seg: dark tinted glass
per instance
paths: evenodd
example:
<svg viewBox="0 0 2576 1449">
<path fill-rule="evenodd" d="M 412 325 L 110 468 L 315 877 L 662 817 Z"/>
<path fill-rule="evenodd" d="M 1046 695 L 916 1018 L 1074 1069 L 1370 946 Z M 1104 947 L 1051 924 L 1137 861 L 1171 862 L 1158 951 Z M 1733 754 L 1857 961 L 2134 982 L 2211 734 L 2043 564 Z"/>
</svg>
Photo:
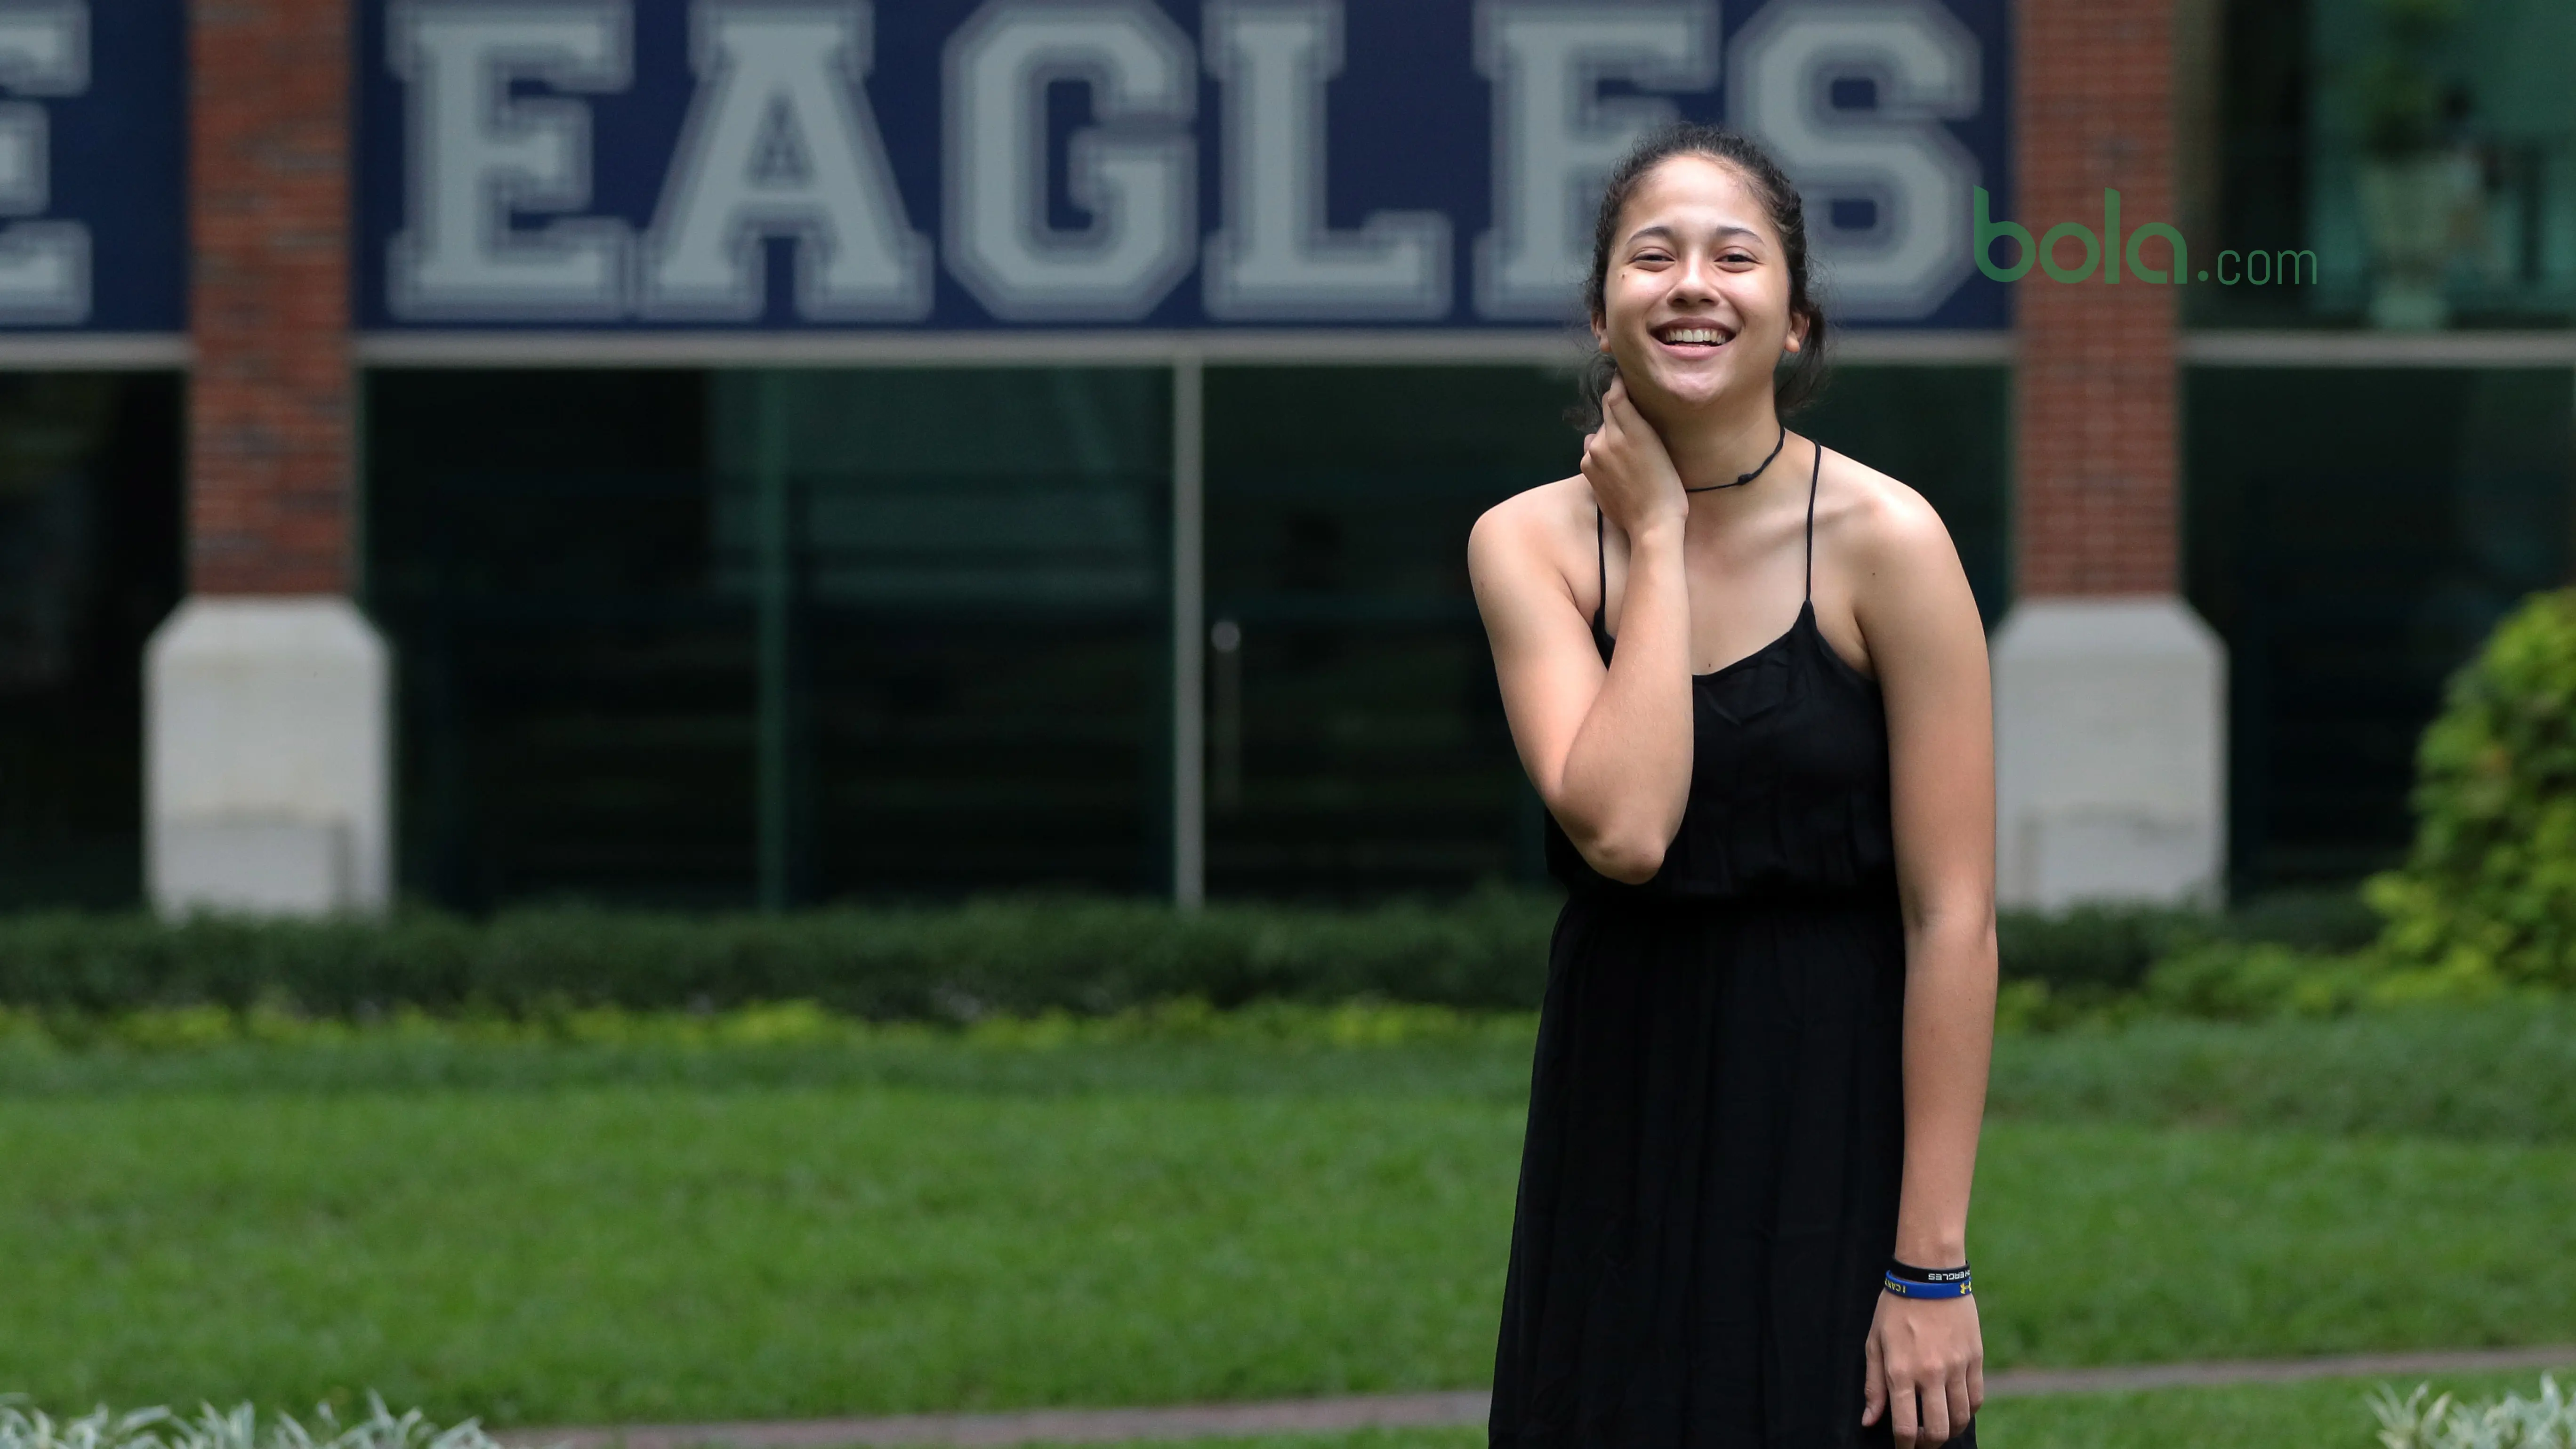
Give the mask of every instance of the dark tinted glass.
<svg viewBox="0 0 2576 1449">
<path fill-rule="evenodd" d="M 746 613 L 712 590 L 702 373 L 427 372 L 377 374 L 369 379 L 368 593 L 371 610 L 396 647 L 400 776 L 398 864 L 406 887 L 453 906 L 480 907 L 531 895 L 578 894 L 716 903 L 748 894 L 753 854 L 750 782 L 752 654 Z"/>
<path fill-rule="evenodd" d="M 2177 221 L 2190 238 L 2193 278 L 2179 299 L 2195 326 L 2395 329 L 2563 326 L 2576 310 L 2576 233 L 2565 224 L 2576 166 L 2576 118 L 2564 79 L 2576 58 L 2576 12 L 2551 0 L 2483 0 L 2473 5 L 2382 4 L 2361 0 L 2231 0 L 2214 45 L 2217 93 L 2209 127 L 2188 103 L 2180 108 L 2186 215 L 2154 217 L 2131 210 L 2123 226 Z M 2099 216 L 2022 217 L 2034 230 L 2067 219 L 2098 226 Z"/>
<path fill-rule="evenodd" d="M 183 592 L 179 439 L 182 386 L 174 375 L 0 373 L 0 905 L 129 905 L 141 895 L 142 747 L 141 684 L 145 641 Z"/>
<path fill-rule="evenodd" d="M 371 380 L 370 601 L 401 651 L 404 873 L 412 888 L 465 907 L 557 894 L 705 905 L 1049 884 L 1124 890 L 1160 888 L 1165 857 L 1168 378 L 1159 371 L 386 373 Z"/>
<path fill-rule="evenodd" d="M 1511 493 L 1568 475 L 1579 460 L 1580 438 L 1561 418 L 1572 396 L 1569 380 L 1538 368 L 1222 369 L 1207 373 L 1207 609 L 1213 644 L 1209 665 L 1208 881 L 1211 892 L 1354 897 L 1537 875 L 1541 809 L 1512 752 L 1487 647 L 1466 581 L 1465 538 L 1478 513 Z"/>
<path fill-rule="evenodd" d="M 2406 802 L 2417 738 L 2438 706 L 2442 683 L 2521 596 L 2564 579 L 2568 562 L 2571 390 L 2565 370 L 2197 369 L 2186 374 L 2186 531 L 2189 598 L 2230 646 L 2231 867 L 2236 889 L 2350 878 L 2399 858 L 2411 834 Z"/>
<path fill-rule="evenodd" d="M 1170 375 L 1162 369 L 868 371 L 720 375 L 713 386 L 716 591 L 749 605 L 760 592 L 764 428 L 777 438 L 778 525 L 789 538 L 786 629 L 772 643 L 785 680 L 773 749 L 784 755 L 785 816 L 772 826 L 791 898 L 1051 886 L 1120 891 L 1168 890 Z"/>
</svg>

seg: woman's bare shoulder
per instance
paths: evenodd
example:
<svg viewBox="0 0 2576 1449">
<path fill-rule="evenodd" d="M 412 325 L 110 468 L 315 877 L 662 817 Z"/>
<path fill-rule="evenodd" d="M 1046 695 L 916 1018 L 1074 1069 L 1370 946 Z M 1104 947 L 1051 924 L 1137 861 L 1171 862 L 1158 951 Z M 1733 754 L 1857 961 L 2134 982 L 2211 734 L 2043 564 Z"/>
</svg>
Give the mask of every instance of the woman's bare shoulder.
<svg viewBox="0 0 2576 1449">
<path fill-rule="evenodd" d="M 1561 570 L 1575 543 L 1581 542 L 1588 560 L 1594 508 L 1589 482 L 1579 474 L 1514 493 L 1486 510 L 1471 530 L 1469 546 L 1471 569 L 1484 566 L 1525 567 L 1545 563 Z"/>
<path fill-rule="evenodd" d="M 1819 532 L 1830 529 L 1848 556 L 1865 567 L 1910 561 L 1921 562 L 1955 557 L 1955 547 L 1938 512 L 1918 491 L 1898 479 L 1842 453 L 1829 449 L 1823 463 L 1818 510 Z"/>
</svg>

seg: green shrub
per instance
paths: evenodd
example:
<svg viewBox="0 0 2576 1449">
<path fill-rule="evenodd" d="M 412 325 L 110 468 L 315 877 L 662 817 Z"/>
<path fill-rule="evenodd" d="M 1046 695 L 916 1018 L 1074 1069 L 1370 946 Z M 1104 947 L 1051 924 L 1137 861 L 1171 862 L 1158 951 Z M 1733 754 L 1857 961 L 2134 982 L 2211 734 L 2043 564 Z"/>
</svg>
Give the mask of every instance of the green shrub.
<svg viewBox="0 0 2576 1449">
<path fill-rule="evenodd" d="M 2313 886 L 2272 889 L 2231 904 L 2219 928 L 2222 935 L 2239 940 L 2278 943 L 2305 952 L 2333 955 L 2351 954 L 2370 948 L 2381 930 L 2382 921 L 2351 885 Z"/>
<path fill-rule="evenodd" d="M 82 1019 L 127 1016 L 175 1046 L 254 1009 L 345 1019 L 400 1009 L 547 1019 L 583 1009 L 722 1011 L 754 1004 L 804 1001 L 838 1016 L 876 1021 L 972 1022 L 989 1016 L 1108 1015 L 1153 1003 L 1192 998 L 1224 1010 L 1263 1000 L 1326 1004 L 1368 998 L 1478 1011 L 1535 1009 L 1543 992 L 1557 896 L 1495 888 L 1443 902 L 1401 901 L 1356 909 L 1218 902 L 1191 913 L 1146 898 L 999 896 L 946 905 L 837 907 L 772 916 L 551 907 L 509 910 L 482 921 L 416 909 L 380 922 L 202 917 L 171 925 L 142 914 L 0 914 L 0 1005 Z M 2240 936 L 2339 939 L 2332 909 L 2260 907 L 2237 919 L 2172 908 L 2086 906 L 2056 915 L 2006 911 L 1997 921 L 2006 1026 L 2052 1026 L 2132 1008 L 2156 963 L 2212 941 Z"/>
<path fill-rule="evenodd" d="M 2020 911 L 1999 912 L 1997 926 L 2001 974 L 2005 980 L 2044 983 L 2051 997 L 2116 995 L 2136 990 L 2156 962 L 2186 942 L 2204 937 L 2214 928 L 2206 913 L 2167 907 L 2080 905 L 2058 914 Z"/>
<path fill-rule="evenodd" d="M 2499 982 L 2576 989 L 2576 590 L 2536 594 L 2500 624 L 2476 658 L 2452 677 L 2443 711 L 2421 738 L 2412 800 L 2419 828 L 2406 865 L 2367 881 L 2364 895 L 2387 922 L 2377 950 L 2429 992 L 2457 991 Z"/>
<path fill-rule="evenodd" d="M 2159 963 L 2144 982 L 2144 1005 L 2167 1013 L 2219 1020 L 2236 1020 L 2285 1015 L 2319 1016 L 2340 1014 L 2364 1003 L 2379 975 L 2366 958 L 2325 955 L 2270 941 L 2218 940 L 2191 946 Z"/>
<path fill-rule="evenodd" d="M 1997 1005 L 1997 1029 L 2008 1032 L 2118 1023 L 2149 1012 L 2220 1019 L 2335 1014 L 2362 1002 L 2376 974 L 2353 953 L 2376 933 L 2377 917 L 2350 891 L 2298 890 L 2265 894 L 2220 914 L 2170 907 L 2087 905 L 2052 916 L 2010 912 L 1999 917 L 2003 979 Z"/>
<path fill-rule="evenodd" d="M 200 918 L 169 926 L 145 916 L 50 913 L 0 918 L 0 1004 L 91 1014 L 204 1003 L 241 1011 L 263 1003 L 340 1017 L 408 1005 L 432 1011 L 485 1010 L 519 1017 L 587 1006 L 704 1010 L 800 999 L 854 1018 L 967 1022 L 991 1014 L 1026 1016 L 1056 1010 L 1093 1016 L 1175 997 L 1200 997 L 1221 1008 L 1264 999 L 1336 1001 L 1369 996 L 1466 1008 L 1528 1009 L 1540 997 L 1555 903 L 1543 895 L 1490 891 L 1439 905 L 1399 902 L 1355 911 L 1226 904 L 1187 914 L 1153 901 L 1092 898 L 995 898 L 951 906 L 840 908 L 784 915 L 689 915 L 576 908 L 513 910 L 479 922 L 431 912 L 404 912 L 383 923 Z"/>
<path fill-rule="evenodd" d="M 0 1007 L 0 1054 L 102 1049 L 125 1054 L 182 1054 L 240 1047 L 343 1048 L 398 1046 L 424 1049 L 553 1046 L 690 1051 L 950 1045 L 998 1051 L 1041 1052 L 1062 1048 L 1184 1043 L 1354 1049 L 1528 1040 L 1536 1023 L 1529 1012 L 1466 1011 L 1446 1006 L 1361 999 L 1325 1004 L 1273 999 L 1221 1011 L 1201 997 L 1181 996 L 1092 1016 L 1052 1009 L 1033 1015 L 989 1014 L 961 1026 L 912 1021 L 877 1022 L 835 1014 L 806 999 L 752 1004 L 712 1011 L 632 1010 L 612 1005 L 549 1009 L 525 1016 L 432 1015 L 407 1004 L 368 1022 L 304 1015 L 267 1003 L 242 1011 L 211 1005 L 144 1007 L 107 1016 Z"/>
</svg>

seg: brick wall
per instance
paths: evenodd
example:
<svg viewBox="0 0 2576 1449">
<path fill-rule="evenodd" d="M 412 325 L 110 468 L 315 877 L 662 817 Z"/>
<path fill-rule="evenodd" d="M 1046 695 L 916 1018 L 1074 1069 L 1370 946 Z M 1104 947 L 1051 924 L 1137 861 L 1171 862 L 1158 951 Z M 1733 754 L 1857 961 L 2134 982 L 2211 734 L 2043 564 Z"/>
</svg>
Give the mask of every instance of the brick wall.
<svg viewBox="0 0 2576 1449">
<path fill-rule="evenodd" d="M 192 329 L 196 358 L 189 394 L 189 503 L 191 587 L 206 594 L 345 592 L 351 580 L 353 423 L 348 317 L 350 72 L 349 0 L 195 0 L 190 4 Z"/>
<path fill-rule="evenodd" d="M 2120 282 L 2058 283 L 2036 268 L 2013 285 L 2019 355 L 2015 385 L 2017 596 L 2171 593 L 2178 588 L 2176 288 L 2139 283 L 2123 265 Z M 2179 225 L 2172 107 L 2175 0 L 2016 0 L 2015 220 L 2037 237 L 2059 222 L 2078 221 L 2101 236 L 2106 186 L 2120 192 L 2122 238 L 2148 220 Z M 2161 270 L 2167 265 L 2164 243 L 2148 241 L 2142 259 Z M 2059 253 L 2069 267 L 2080 264 L 2077 245 L 2068 239 Z M 2011 244 L 1997 243 L 1996 260 L 2005 261 Z"/>
</svg>

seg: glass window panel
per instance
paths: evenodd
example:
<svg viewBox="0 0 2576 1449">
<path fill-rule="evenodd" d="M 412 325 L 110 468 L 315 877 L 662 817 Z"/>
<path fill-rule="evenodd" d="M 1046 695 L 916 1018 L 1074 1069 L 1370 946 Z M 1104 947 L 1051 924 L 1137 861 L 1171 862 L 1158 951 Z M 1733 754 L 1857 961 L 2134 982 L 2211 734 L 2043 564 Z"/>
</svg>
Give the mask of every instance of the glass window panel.
<svg viewBox="0 0 2576 1449">
<path fill-rule="evenodd" d="M 2184 295 L 2194 323 L 2224 326 L 2369 326 L 2400 329 L 2563 324 L 2576 309 L 2576 93 L 2564 81 L 2576 61 L 2576 12 L 2557 0 L 2489 0 L 2453 7 L 2390 5 L 2380 0 L 2304 0 L 2288 4 L 2238 2 L 2230 6 L 2225 41 L 2220 234 L 2194 265 L 2213 274 Z M 2300 281 L 2281 283 L 2284 260 L 2298 264 Z M 2222 265 L 2220 248 L 2238 249 L 2240 260 Z"/>
<path fill-rule="evenodd" d="M 176 375 L 0 373 L 0 906 L 129 906 L 141 896 L 141 692 L 143 645 L 183 591 L 179 437 L 183 387 Z"/>
<path fill-rule="evenodd" d="M 2194 369 L 2186 373 L 2186 574 L 2190 600 L 2226 639 L 2230 650 L 2231 870 L 2237 890 L 2352 878 L 2398 859 L 2412 835 L 2406 803 L 2415 746 L 2448 674 L 2472 654 L 2498 618 L 2528 592 L 2557 585 L 2568 567 L 2571 388 L 2566 370 Z"/>
<path fill-rule="evenodd" d="M 555 894 L 708 906 L 1031 885 L 1157 890 L 1167 874 L 1168 375 L 1158 370 L 392 373 L 371 380 L 370 601 L 400 649 L 404 871 L 410 887 L 469 908 Z M 764 812 L 764 768 L 786 785 Z"/>
<path fill-rule="evenodd" d="M 1538 875 L 1540 807 L 1514 756 L 1465 570 L 1465 538 L 1476 516 L 1506 495 L 1573 472 L 1581 440 L 1562 417 L 1574 394 L 1564 375 L 1537 368 L 1211 368 L 1207 374 L 1207 608 L 1212 644 L 1209 666 L 1208 886 L 1211 892 L 1354 897 Z"/>
<path fill-rule="evenodd" d="M 406 889 L 470 910 L 532 897 L 578 896 L 675 904 L 740 904 L 751 892 L 754 656 L 746 611 L 711 587 L 704 374 L 692 372 L 380 372 L 369 378 L 368 590 L 371 611 L 397 650 L 399 866 Z"/>
<path fill-rule="evenodd" d="M 1169 372 L 1160 368 L 731 373 L 716 378 L 713 394 L 717 589 L 748 605 L 757 586 L 762 408 L 778 428 L 794 604 L 787 648 L 794 813 L 786 849 L 796 897 L 1041 885 L 1149 892 L 1169 889 Z"/>
</svg>

